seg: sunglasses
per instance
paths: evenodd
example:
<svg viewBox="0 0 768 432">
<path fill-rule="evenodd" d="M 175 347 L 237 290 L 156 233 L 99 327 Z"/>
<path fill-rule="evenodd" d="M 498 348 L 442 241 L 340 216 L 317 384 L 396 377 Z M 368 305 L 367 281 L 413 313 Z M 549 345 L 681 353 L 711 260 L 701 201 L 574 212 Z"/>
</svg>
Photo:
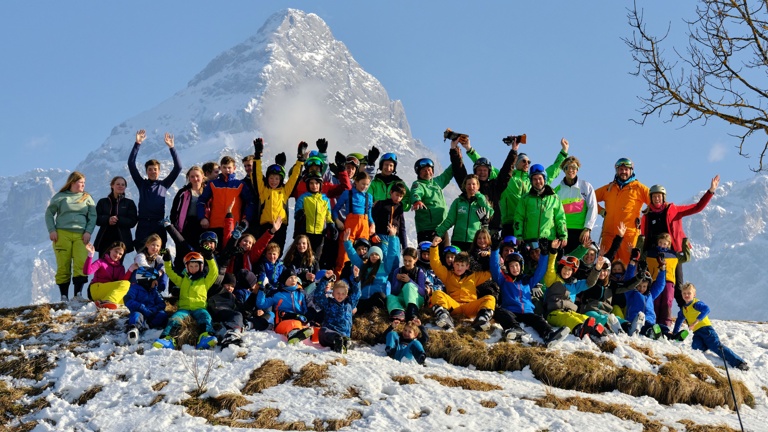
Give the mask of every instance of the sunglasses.
<svg viewBox="0 0 768 432">
<path fill-rule="evenodd" d="M 530 164 L 530 160 L 528 159 L 522 159 L 518 162 L 520 163 L 525 164 Z"/>
</svg>

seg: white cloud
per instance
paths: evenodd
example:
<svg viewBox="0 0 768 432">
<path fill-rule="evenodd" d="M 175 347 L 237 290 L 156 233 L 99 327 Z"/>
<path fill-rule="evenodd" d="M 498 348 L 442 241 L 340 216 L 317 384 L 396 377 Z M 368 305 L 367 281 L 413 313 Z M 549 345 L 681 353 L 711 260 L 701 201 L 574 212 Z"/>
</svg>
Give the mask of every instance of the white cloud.
<svg viewBox="0 0 768 432">
<path fill-rule="evenodd" d="M 49 136 L 39 136 L 37 137 L 32 137 L 23 143 L 23 148 L 31 150 L 37 150 L 45 147 L 50 141 Z"/>
<path fill-rule="evenodd" d="M 719 143 L 715 143 L 710 149 L 708 157 L 709 162 L 717 162 L 722 160 L 726 157 L 727 148 L 723 145 Z"/>
</svg>

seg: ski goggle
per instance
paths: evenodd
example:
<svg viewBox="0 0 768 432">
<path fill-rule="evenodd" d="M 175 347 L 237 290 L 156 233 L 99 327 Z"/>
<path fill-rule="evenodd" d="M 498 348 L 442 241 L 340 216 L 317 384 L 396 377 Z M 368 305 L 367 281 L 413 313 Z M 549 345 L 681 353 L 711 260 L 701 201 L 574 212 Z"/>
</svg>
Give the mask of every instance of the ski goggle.
<svg viewBox="0 0 768 432">
<path fill-rule="evenodd" d="M 563 265 L 564 267 L 568 267 L 574 269 L 574 270 L 578 269 L 579 265 L 579 259 L 573 256 L 565 256 L 560 259 L 559 264 Z"/>
<path fill-rule="evenodd" d="M 457 254 L 461 252 L 460 248 L 459 248 L 455 246 L 448 246 L 443 249 L 443 253 L 446 254 L 450 253 L 455 254 Z"/>
<path fill-rule="evenodd" d="M 348 156 L 346 159 L 345 164 L 350 164 L 356 166 L 354 167 L 358 167 L 360 166 L 360 162 L 356 157 L 352 156 Z"/>
<path fill-rule="evenodd" d="M 431 159 L 425 158 L 423 159 L 419 159 L 416 163 L 417 168 L 422 169 L 420 168 L 429 167 L 434 167 L 434 163 Z"/>
<path fill-rule="evenodd" d="M 397 155 L 393 153 L 385 153 L 381 158 L 381 162 L 388 161 L 398 162 L 397 161 Z"/>
<path fill-rule="evenodd" d="M 323 165 L 323 160 L 318 157 L 311 157 L 306 160 L 306 161 L 304 165 L 307 167 L 312 166 L 317 166 L 322 167 Z"/>
<path fill-rule="evenodd" d="M 633 168 L 633 164 L 631 160 L 626 158 L 621 158 L 616 162 L 615 166 L 616 168 L 621 167 Z"/>
<path fill-rule="evenodd" d="M 517 240 L 515 236 L 511 235 L 504 237 L 502 241 L 502 244 L 506 246 L 507 245 L 515 246 L 517 242 Z"/>
<path fill-rule="evenodd" d="M 431 246 L 431 242 L 427 241 L 426 241 L 419 243 L 419 247 L 420 251 L 425 252 L 429 251 L 429 250 Z"/>
</svg>

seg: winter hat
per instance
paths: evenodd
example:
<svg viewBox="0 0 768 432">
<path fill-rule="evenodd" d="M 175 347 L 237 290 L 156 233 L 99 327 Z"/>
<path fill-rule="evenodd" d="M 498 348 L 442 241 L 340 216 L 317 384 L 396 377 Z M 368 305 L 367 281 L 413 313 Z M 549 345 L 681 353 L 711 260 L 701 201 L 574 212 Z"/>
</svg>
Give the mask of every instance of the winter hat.
<svg viewBox="0 0 768 432">
<path fill-rule="evenodd" d="M 371 246 L 373 247 L 369 248 L 368 255 L 369 258 L 371 254 L 376 254 L 381 258 L 383 258 L 383 254 L 382 249 L 378 246 Z"/>
<path fill-rule="evenodd" d="M 236 284 L 236 278 L 234 274 L 230 273 L 225 273 L 221 284 L 224 285 L 230 285 L 235 286 Z"/>
<path fill-rule="evenodd" d="M 519 164 L 522 159 L 528 159 L 530 162 L 530 158 L 527 155 L 526 153 L 519 153 L 516 160 L 515 167 Z"/>
<path fill-rule="evenodd" d="M 258 283 L 258 279 L 256 275 L 250 271 L 246 269 L 241 269 L 236 276 L 236 289 L 246 289 L 250 290 L 252 287 Z"/>
<path fill-rule="evenodd" d="M 290 267 L 286 267 L 281 273 L 278 279 L 279 284 L 283 286 L 285 286 L 285 284 L 288 278 L 292 276 L 297 276 L 297 275 L 293 267 L 292 266 Z"/>
</svg>

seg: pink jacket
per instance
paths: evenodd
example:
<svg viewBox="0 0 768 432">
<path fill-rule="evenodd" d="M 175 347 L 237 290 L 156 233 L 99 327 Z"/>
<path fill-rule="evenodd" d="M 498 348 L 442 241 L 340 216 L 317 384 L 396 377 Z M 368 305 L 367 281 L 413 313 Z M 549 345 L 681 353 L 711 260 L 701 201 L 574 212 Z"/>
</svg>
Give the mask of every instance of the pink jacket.
<svg viewBox="0 0 768 432">
<path fill-rule="evenodd" d="M 93 256 L 88 256 L 84 264 L 83 272 L 87 275 L 94 274 L 94 276 L 91 283 L 105 283 L 123 280 L 129 280 L 131 272 L 126 272 L 123 266 L 120 262 L 113 261 L 109 256 L 104 256 L 94 262 L 92 260 Z"/>
</svg>

